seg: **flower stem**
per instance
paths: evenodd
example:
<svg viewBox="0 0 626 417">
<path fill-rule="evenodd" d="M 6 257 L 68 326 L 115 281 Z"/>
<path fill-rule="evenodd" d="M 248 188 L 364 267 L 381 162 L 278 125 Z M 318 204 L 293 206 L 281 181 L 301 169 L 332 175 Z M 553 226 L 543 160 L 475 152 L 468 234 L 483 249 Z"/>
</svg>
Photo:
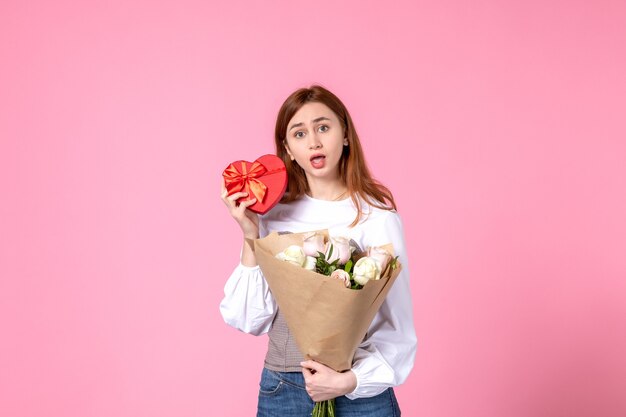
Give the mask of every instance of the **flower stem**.
<svg viewBox="0 0 626 417">
<path fill-rule="evenodd" d="M 316 402 L 312 413 L 312 417 L 335 417 L 335 399 L 331 399 L 320 402 Z"/>
</svg>

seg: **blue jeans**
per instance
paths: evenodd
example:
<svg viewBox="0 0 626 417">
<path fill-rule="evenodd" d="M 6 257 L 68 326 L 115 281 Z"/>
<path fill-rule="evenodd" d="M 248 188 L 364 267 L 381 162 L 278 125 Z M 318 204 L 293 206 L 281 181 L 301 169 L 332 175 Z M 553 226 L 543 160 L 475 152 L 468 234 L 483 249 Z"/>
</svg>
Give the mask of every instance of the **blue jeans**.
<svg viewBox="0 0 626 417">
<path fill-rule="evenodd" d="M 277 372 L 263 368 L 260 384 L 258 403 L 257 417 L 304 417 L 311 416 L 314 404 L 306 391 L 302 372 Z M 335 399 L 335 409 L 337 417 L 399 417 L 401 413 L 393 389 L 389 388 L 377 396 L 352 400 L 342 396 Z"/>
</svg>

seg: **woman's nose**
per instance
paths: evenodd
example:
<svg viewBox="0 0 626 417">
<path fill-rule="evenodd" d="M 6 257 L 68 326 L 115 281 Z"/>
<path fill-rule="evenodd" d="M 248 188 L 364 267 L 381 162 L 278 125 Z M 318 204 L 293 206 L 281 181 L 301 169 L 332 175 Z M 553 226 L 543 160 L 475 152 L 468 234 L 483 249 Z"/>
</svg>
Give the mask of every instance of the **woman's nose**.
<svg viewBox="0 0 626 417">
<path fill-rule="evenodd" d="M 321 147 L 321 142 L 317 136 L 316 134 L 313 134 L 309 136 L 309 145 L 310 149 L 317 149 Z"/>
</svg>

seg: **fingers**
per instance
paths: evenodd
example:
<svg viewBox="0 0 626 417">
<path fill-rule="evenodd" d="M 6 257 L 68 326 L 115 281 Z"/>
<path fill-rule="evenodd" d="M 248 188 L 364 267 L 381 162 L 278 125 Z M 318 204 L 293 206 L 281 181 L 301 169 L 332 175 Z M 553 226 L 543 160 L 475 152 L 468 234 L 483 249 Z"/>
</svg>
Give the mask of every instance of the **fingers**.
<svg viewBox="0 0 626 417">
<path fill-rule="evenodd" d="M 226 190 L 225 189 L 222 193 L 221 197 L 225 204 L 230 207 L 238 207 L 239 205 L 244 203 L 244 201 L 242 201 L 238 206 L 237 201 L 238 199 L 248 196 L 248 192 L 237 192 L 230 195 L 228 195 Z M 252 199 L 247 199 L 249 200 L 245 200 L 246 203 Z M 251 198 L 254 199 L 256 203 L 256 198 Z"/>
<path fill-rule="evenodd" d="M 236 205 L 231 210 L 236 213 L 240 216 L 244 216 L 247 208 L 257 202 L 255 197 L 249 199 L 240 201 L 238 204 L 235 202 Z"/>
<path fill-rule="evenodd" d="M 304 378 L 305 384 L 305 388 L 310 397 L 311 396 L 315 393 L 314 392 L 312 386 L 311 387 L 312 382 L 313 374 L 310 370 L 306 368 L 302 368 L 302 373 Z"/>
<path fill-rule="evenodd" d="M 323 398 L 324 392 L 325 390 L 319 384 L 318 375 L 317 377 L 316 372 L 306 367 L 302 367 L 302 373 L 304 378 L 305 384 L 305 389 L 307 393 L 312 400 L 316 402 L 327 398 Z"/>
<path fill-rule="evenodd" d="M 257 201 L 255 197 L 253 197 L 247 200 L 244 200 L 240 202 L 239 207 L 243 206 L 246 208 L 252 205 Z"/>
<path fill-rule="evenodd" d="M 221 176 L 221 189 L 220 196 L 224 203 L 228 205 L 231 208 L 238 207 L 245 202 L 241 201 L 237 205 L 237 200 L 238 200 L 249 195 L 249 193 L 242 191 L 233 193 L 229 195 L 225 184 L 225 180 L 223 176 Z M 247 199 L 244 207 L 248 207 L 256 202 L 256 198 Z M 251 200 L 255 200 L 251 203 L 246 203 Z"/>
<path fill-rule="evenodd" d="M 309 360 L 299 363 L 302 367 L 302 371 L 304 378 L 307 383 L 308 384 L 313 376 L 316 372 L 313 367 L 316 363 L 313 361 Z"/>
<path fill-rule="evenodd" d="M 305 369 L 309 369 L 313 370 L 317 372 L 325 368 L 325 366 L 315 361 L 311 360 L 307 360 L 300 363 L 300 365 Z"/>
<path fill-rule="evenodd" d="M 240 198 L 248 195 L 248 193 L 243 191 L 234 193 L 229 195 L 227 190 L 222 191 L 222 198 L 223 200 L 233 202 Z"/>
<path fill-rule="evenodd" d="M 248 192 L 238 192 L 229 196 L 224 194 L 222 195 L 222 199 L 233 217 L 241 224 L 246 218 L 252 221 L 256 225 L 258 224 L 258 220 L 246 209 L 256 203 L 257 199 L 254 197 L 244 200 L 240 200 L 248 196 Z"/>
</svg>

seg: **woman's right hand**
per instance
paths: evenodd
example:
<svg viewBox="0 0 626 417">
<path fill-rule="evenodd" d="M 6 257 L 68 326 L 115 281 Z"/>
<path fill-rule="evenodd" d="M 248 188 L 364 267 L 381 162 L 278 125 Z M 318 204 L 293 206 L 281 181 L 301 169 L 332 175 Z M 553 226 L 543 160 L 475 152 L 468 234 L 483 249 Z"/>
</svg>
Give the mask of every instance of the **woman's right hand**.
<svg viewBox="0 0 626 417">
<path fill-rule="evenodd" d="M 224 179 L 222 177 L 221 198 L 226 205 L 231 215 L 238 223 L 243 233 L 245 238 L 255 239 L 259 238 L 258 214 L 246 209 L 257 201 L 255 197 L 236 203 L 239 198 L 247 196 L 248 192 L 239 192 L 229 195 L 224 183 Z"/>
</svg>

